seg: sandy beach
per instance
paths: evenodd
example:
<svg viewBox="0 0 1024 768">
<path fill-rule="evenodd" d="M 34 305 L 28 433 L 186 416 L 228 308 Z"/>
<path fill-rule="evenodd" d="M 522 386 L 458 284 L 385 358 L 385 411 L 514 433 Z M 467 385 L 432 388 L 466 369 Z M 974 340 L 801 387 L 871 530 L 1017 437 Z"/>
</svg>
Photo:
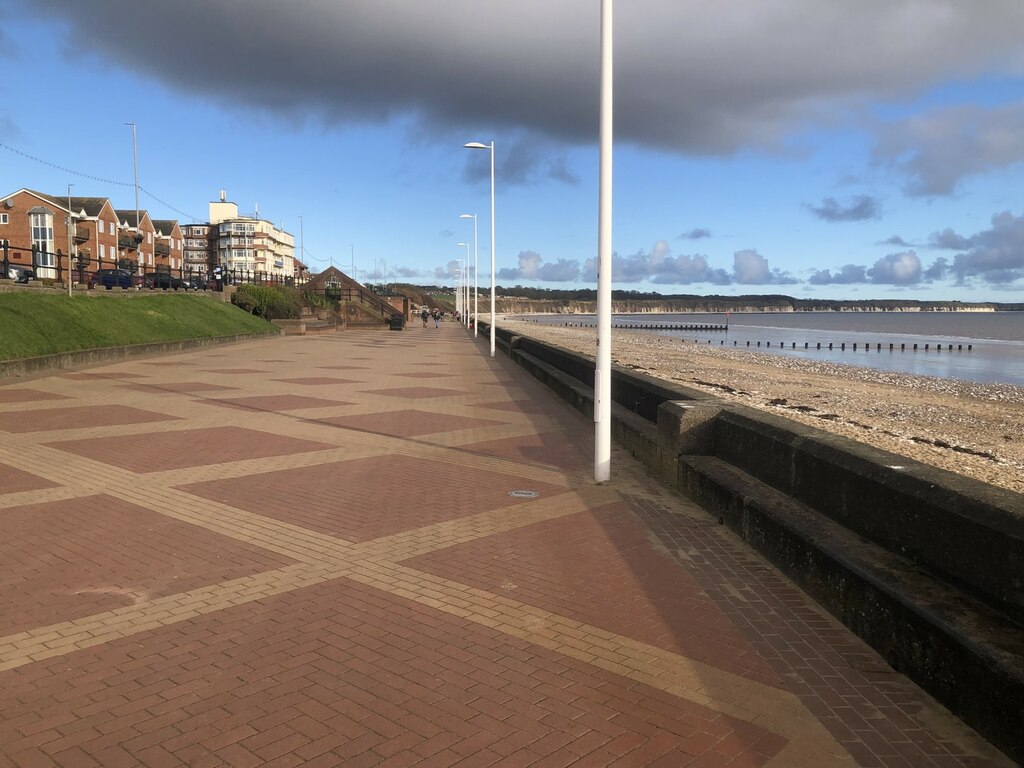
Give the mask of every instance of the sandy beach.
<svg viewBox="0 0 1024 768">
<path fill-rule="evenodd" d="M 977 383 L 904 374 L 796 359 L 763 352 L 723 349 L 639 333 L 614 330 L 612 360 L 619 365 L 820 428 L 907 457 L 1024 494 L 1024 388 L 1010 385 Z M 594 354 L 596 330 L 550 326 L 498 317 L 498 326 L 588 355 Z"/>
</svg>

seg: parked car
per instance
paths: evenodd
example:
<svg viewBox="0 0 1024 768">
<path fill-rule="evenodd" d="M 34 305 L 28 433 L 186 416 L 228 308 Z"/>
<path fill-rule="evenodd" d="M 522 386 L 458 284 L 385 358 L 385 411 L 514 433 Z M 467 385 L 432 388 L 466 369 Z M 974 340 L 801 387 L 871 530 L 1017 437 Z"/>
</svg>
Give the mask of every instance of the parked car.
<svg viewBox="0 0 1024 768">
<path fill-rule="evenodd" d="M 144 287 L 152 289 L 160 289 L 165 290 L 172 289 L 176 291 L 185 288 L 187 291 L 188 285 L 183 280 L 168 273 L 162 272 L 145 273 L 143 280 Z"/>
<path fill-rule="evenodd" d="M 188 287 L 194 290 L 208 290 L 208 285 L 207 281 L 202 275 L 192 275 L 187 279 Z"/>
<path fill-rule="evenodd" d="M 115 287 L 119 287 L 123 289 L 130 289 L 133 285 L 132 274 L 126 270 L 114 268 L 115 269 L 102 269 L 98 270 L 91 275 L 89 282 L 91 287 L 101 286 L 109 290 Z"/>
<path fill-rule="evenodd" d="M 19 283 L 27 283 L 35 278 L 35 274 L 31 268 L 14 264 L 9 264 L 7 277 Z"/>
</svg>

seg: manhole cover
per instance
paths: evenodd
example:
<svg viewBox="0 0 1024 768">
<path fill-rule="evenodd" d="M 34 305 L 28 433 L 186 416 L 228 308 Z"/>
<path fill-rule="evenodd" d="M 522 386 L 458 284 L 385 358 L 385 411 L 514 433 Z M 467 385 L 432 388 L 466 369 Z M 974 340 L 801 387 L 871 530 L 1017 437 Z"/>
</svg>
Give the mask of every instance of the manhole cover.
<svg viewBox="0 0 1024 768">
<path fill-rule="evenodd" d="M 520 498 L 535 498 L 539 496 L 539 492 L 531 490 L 512 490 L 508 492 L 509 497 Z"/>
</svg>

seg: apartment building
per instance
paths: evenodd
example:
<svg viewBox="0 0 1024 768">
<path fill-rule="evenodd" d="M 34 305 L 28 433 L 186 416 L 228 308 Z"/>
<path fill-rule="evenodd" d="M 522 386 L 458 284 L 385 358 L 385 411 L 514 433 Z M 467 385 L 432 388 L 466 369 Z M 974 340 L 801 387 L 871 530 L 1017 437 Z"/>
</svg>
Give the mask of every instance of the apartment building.
<svg viewBox="0 0 1024 768">
<path fill-rule="evenodd" d="M 9 262 L 31 268 L 33 245 L 36 250 L 36 276 L 42 279 L 57 277 L 57 251 L 63 254 L 71 253 L 73 266 L 78 267 L 80 262 L 89 271 L 101 265 L 114 266 L 118 255 L 119 219 L 109 200 L 101 197 L 60 197 L 24 188 L 0 198 L 0 244 L 7 243 Z M 67 269 L 68 263 L 65 259 L 60 268 Z"/>
<path fill-rule="evenodd" d="M 216 264 L 216 255 L 211 246 L 216 237 L 212 226 L 208 224 L 191 223 L 183 226 L 181 230 L 184 238 L 183 255 L 186 272 L 201 274 L 205 275 L 210 273 Z"/>
<path fill-rule="evenodd" d="M 176 220 L 153 220 L 155 235 L 154 253 L 157 271 L 171 271 L 175 273 L 184 270 L 183 237 L 181 228 Z"/>
<path fill-rule="evenodd" d="M 115 211 L 119 220 L 118 241 L 119 255 L 118 262 L 120 266 L 142 273 L 154 271 L 155 265 L 155 241 L 156 231 L 148 212 L 144 210 L 139 211 L 118 209 Z"/>
<path fill-rule="evenodd" d="M 239 216 L 237 204 L 226 200 L 226 196 L 223 191 L 219 201 L 211 202 L 209 206 L 210 223 L 209 246 L 217 264 L 230 271 L 259 272 L 275 277 L 290 278 L 295 276 L 294 236 L 270 222 L 256 217 Z"/>
</svg>

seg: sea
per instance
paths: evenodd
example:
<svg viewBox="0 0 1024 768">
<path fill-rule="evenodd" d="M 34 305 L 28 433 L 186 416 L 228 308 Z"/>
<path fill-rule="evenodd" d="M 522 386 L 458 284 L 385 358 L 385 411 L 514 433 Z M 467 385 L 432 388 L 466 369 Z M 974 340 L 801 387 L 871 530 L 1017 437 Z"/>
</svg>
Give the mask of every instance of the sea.
<svg viewBox="0 0 1024 768">
<path fill-rule="evenodd" d="M 669 314 L 614 314 L 613 326 L 665 337 L 680 339 L 680 343 L 696 343 L 833 363 L 842 363 L 867 368 L 982 383 L 1000 383 L 1024 386 L 1024 312 L 797 312 L 793 313 Z M 521 316 L 516 319 L 548 324 L 596 326 L 596 316 L 582 314 Z M 728 326 L 728 330 L 659 330 L 640 327 L 657 325 Z"/>
</svg>

